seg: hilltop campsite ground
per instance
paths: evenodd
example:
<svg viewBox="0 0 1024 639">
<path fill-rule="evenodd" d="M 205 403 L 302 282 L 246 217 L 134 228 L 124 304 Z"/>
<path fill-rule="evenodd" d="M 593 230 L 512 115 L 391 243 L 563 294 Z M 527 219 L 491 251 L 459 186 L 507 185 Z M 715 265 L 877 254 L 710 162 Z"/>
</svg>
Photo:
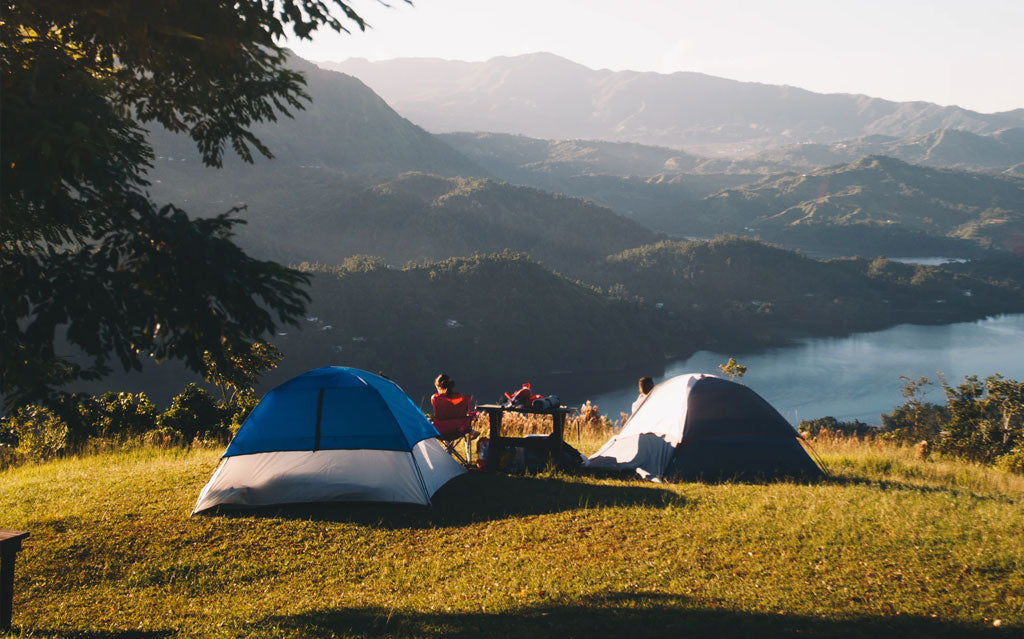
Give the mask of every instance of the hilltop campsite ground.
<svg viewBox="0 0 1024 639">
<path fill-rule="evenodd" d="M 188 517 L 196 496 L 217 463 L 220 448 L 108 450 L 0 472 L 0 505 L 5 525 L 32 531 L 17 567 L 14 637 L 469 637 L 664 636 L 674 634 L 711 637 L 788 636 L 860 637 L 870 635 L 913 637 L 1009 636 L 1024 628 L 1024 477 L 962 462 L 915 459 L 912 450 L 878 442 L 823 438 L 813 442 L 831 476 L 815 483 L 652 483 L 555 472 L 523 476 L 472 474 L 452 481 L 436 495 L 433 507 L 331 504 Z M 603 437 L 594 432 L 577 444 L 585 451 L 595 449 Z"/>
</svg>

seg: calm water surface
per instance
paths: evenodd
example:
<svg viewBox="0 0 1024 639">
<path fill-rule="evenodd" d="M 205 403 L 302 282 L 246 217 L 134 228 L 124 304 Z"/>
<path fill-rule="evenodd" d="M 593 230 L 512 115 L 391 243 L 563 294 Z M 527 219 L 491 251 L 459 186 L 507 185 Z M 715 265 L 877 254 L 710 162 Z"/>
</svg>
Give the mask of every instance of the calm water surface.
<svg viewBox="0 0 1024 639">
<path fill-rule="evenodd" d="M 937 379 L 937 371 L 943 372 L 950 383 L 960 382 L 964 375 L 976 374 L 982 377 L 998 372 L 1011 379 L 1024 380 L 1024 314 L 1000 316 L 974 322 L 937 326 L 902 325 L 878 332 L 858 334 L 843 338 L 805 338 L 790 346 L 754 352 L 723 353 L 702 351 L 685 360 L 671 363 L 655 381 L 686 373 L 721 374 L 717 366 L 733 356 L 749 369 L 742 381 L 768 400 L 791 422 L 831 415 L 841 420 L 857 419 L 874 424 L 880 424 L 879 415 L 902 403 L 900 375 Z M 637 393 L 635 379 L 619 390 L 591 396 L 603 413 L 612 417 L 628 410 Z M 935 386 L 927 394 L 929 401 L 944 402 L 941 389 Z"/>
</svg>

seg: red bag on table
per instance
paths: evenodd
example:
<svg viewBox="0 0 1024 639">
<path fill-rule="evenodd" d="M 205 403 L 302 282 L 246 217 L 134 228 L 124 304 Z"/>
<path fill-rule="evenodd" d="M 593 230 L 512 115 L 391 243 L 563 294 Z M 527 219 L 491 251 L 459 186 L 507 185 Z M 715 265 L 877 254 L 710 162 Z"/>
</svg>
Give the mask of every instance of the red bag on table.
<svg viewBox="0 0 1024 639">
<path fill-rule="evenodd" d="M 509 406 L 531 407 L 534 400 L 543 397 L 533 393 L 531 389 L 531 385 L 528 381 L 518 390 L 511 394 L 507 392 L 505 394 Z"/>
</svg>

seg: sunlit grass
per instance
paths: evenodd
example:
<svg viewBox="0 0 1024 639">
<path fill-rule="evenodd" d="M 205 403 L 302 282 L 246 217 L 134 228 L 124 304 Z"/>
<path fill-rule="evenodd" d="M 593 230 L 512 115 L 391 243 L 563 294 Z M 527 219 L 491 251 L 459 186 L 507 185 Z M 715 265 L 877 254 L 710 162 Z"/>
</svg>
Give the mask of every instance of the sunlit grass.
<svg viewBox="0 0 1024 639">
<path fill-rule="evenodd" d="M 26 636 L 243 636 L 272 637 L 515 636 L 729 636 L 809 634 L 815 636 L 952 636 L 1019 633 L 1024 627 L 1024 478 L 961 462 L 915 459 L 913 449 L 845 440 L 811 442 L 832 476 L 821 482 L 655 484 L 560 473 L 520 476 L 474 474 L 455 480 L 436 495 L 434 508 L 353 504 L 314 505 L 188 518 L 197 494 L 216 465 L 221 449 L 174 450 L 140 447 L 18 467 L 0 473 L 0 526 L 31 531 L 17 566 L 14 630 Z M 591 453 L 603 440 L 596 431 L 581 439 L 579 449 Z"/>
</svg>

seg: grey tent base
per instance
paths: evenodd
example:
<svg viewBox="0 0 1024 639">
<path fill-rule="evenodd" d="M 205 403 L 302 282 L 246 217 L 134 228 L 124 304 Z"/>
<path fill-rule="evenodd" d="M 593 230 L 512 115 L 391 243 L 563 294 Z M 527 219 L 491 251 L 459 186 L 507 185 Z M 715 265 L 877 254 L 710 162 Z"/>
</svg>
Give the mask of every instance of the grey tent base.
<svg viewBox="0 0 1024 639">
<path fill-rule="evenodd" d="M 795 437 L 734 436 L 680 443 L 664 476 L 669 480 L 720 480 L 733 478 L 750 479 L 761 479 L 778 477 L 801 478 L 817 478 L 822 476 L 822 472 L 803 449 Z"/>
</svg>

